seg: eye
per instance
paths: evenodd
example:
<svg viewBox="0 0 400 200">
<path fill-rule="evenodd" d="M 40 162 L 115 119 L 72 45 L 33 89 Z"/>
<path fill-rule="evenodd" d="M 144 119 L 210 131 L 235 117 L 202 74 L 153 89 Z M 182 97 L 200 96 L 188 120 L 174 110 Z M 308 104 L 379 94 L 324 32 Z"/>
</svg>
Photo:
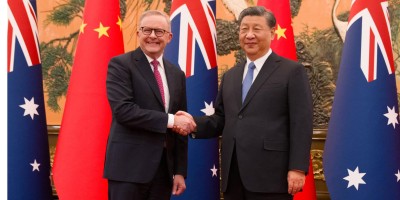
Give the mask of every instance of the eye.
<svg viewBox="0 0 400 200">
<path fill-rule="evenodd" d="M 164 30 L 160 29 L 155 29 L 155 34 L 158 35 L 163 35 L 164 34 Z"/>
<path fill-rule="evenodd" d="M 243 27 L 241 28 L 240 29 L 240 33 L 247 33 L 248 32 L 248 28 L 247 27 Z"/>
<path fill-rule="evenodd" d="M 144 28 L 142 29 L 144 34 L 149 35 L 147 34 L 151 34 L 152 30 L 151 28 Z"/>
</svg>

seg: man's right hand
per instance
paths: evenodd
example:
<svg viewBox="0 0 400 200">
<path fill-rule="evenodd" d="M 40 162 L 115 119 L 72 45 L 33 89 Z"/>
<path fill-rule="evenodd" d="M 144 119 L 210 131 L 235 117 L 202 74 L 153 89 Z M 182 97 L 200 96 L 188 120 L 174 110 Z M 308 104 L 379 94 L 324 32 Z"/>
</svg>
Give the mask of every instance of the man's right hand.
<svg viewBox="0 0 400 200">
<path fill-rule="evenodd" d="M 173 131 L 176 132 L 181 135 L 186 136 L 195 130 L 196 130 L 197 125 L 196 124 L 194 121 L 193 117 L 188 113 L 183 111 L 178 111 L 174 116 L 174 122 Z"/>
</svg>

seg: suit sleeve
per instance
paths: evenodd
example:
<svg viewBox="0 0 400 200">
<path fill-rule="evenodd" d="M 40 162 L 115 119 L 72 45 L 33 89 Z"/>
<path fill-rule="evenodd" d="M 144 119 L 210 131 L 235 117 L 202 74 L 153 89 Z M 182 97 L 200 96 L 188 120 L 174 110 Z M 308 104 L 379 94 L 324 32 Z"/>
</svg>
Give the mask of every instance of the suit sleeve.
<svg viewBox="0 0 400 200">
<path fill-rule="evenodd" d="M 303 66 L 299 64 L 291 73 L 290 76 L 288 90 L 289 100 L 290 134 L 290 146 L 289 169 L 294 169 L 301 170 L 307 173 L 309 166 L 309 160 L 312 137 L 313 123 L 313 107 L 312 100 L 311 91 L 308 78 L 305 70 Z"/>
<path fill-rule="evenodd" d="M 142 109 L 139 105 L 135 103 L 135 98 L 132 86 L 132 76 L 128 66 L 133 63 L 128 62 L 128 58 L 124 59 L 120 57 L 115 57 L 109 62 L 106 82 L 107 92 L 107 96 L 112 110 L 113 118 L 126 127 L 145 130 L 153 132 L 166 133 L 167 129 L 168 116 L 167 113 L 155 110 L 147 109 Z"/>
</svg>

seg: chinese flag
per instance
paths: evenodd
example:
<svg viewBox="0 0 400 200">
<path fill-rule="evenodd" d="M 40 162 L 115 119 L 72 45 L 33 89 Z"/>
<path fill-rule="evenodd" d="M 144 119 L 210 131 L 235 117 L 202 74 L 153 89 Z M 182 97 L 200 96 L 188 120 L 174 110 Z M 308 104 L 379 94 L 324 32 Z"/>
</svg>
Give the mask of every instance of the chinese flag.
<svg viewBox="0 0 400 200">
<path fill-rule="evenodd" d="M 110 58 L 124 52 L 120 15 L 119 1 L 113 0 L 86 0 L 85 5 L 82 24 L 80 27 L 80 32 L 70 81 L 67 96 L 61 127 L 56 150 L 53 172 L 55 186 L 60 199 L 70 200 L 107 199 L 107 180 L 103 178 L 103 170 L 107 140 L 111 121 L 111 110 L 109 106 L 106 94 L 106 80 L 107 68 Z"/>
<path fill-rule="evenodd" d="M 277 22 L 275 36 L 271 44 L 271 49 L 278 54 L 289 59 L 297 61 L 296 50 L 294 40 L 294 36 L 293 29 L 291 25 L 291 14 L 289 0 L 278 1 L 270 0 L 259 0 L 258 3 L 259 6 L 263 6 L 267 9 L 271 10 L 274 14 L 276 18 Z M 305 185 L 302 192 L 297 193 L 294 197 L 294 200 L 316 200 L 316 193 L 314 179 L 312 163 L 310 158 L 310 163 L 308 175 L 306 176 L 306 180 Z"/>
</svg>

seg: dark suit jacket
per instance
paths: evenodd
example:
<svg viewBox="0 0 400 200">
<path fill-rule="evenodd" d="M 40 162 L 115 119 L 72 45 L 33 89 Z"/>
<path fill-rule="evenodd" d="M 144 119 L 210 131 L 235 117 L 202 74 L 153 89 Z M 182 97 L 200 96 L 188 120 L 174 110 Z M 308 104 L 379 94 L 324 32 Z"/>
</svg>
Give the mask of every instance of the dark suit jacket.
<svg viewBox="0 0 400 200">
<path fill-rule="evenodd" d="M 107 83 L 106 81 L 108 98 L 112 111 L 112 122 L 107 146 L 104 173 L 104 177 L 112 180 L 139 183 L 147 183 L 151 181 L 157 171 L 162 155 L 164 143 L 166 143 L 168 169 L 172 182 L 172 175 L 179 174 L 186 177 L 187 173 L 187 138 L 173 133 L 167 126 L 168 116 L 165 112 L 161 97 L 154 74 L 146 57 L 142 50 L 139 48 L 135 50 L 118 56 L 111 59 L 108 66 Z M 186 89 L 186 79 L 184 73 L 168 61 L 164 60 L 164 66 L 170 94 L 169 113 L 173 114 L 180 110 L 187 110 Z"/>
<path fill-rule="evenodd" d="M 241 179 L 246 189 L 253 192 L 276 193 L 287 193 L 288 189 L 287 176 L 288 170 L 294 169 L 308 171 L 312 131 L 312 101 L 309 83 L 304 67 L 300 64 L 281 57 L 272 52 L 264 64 L 261 70 L 253 83 L 243 104 L 241 99 L 243 74 L 245 62 L 240 63 L 225 73 L 220 86 L 215 106 L 216 110 L 214 115 L 195 118 L 197 125 L 197 131 L 194 138 L 206 138 L 215 137 L 222 134 L 222 190 L 226 192 L 230 165 L 233 152 L 235 145 Z"/>
</svg>

